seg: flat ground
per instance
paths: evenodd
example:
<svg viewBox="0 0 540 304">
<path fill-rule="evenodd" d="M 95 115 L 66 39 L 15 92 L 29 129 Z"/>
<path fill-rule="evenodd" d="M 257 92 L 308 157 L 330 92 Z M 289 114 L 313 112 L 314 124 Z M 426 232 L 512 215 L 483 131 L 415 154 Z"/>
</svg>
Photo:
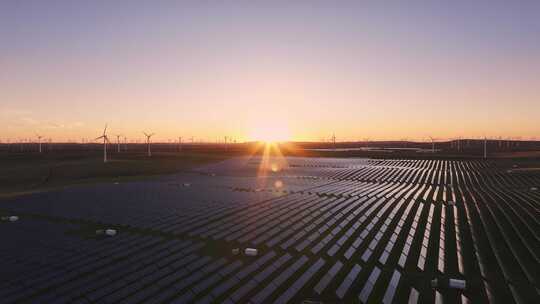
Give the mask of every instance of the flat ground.
<svg viewBox="0 0 540 304">
<path fill-rule="evenodd" d="M 208 163 L 219 161 L 231 156 L 226 153 L 196 152 L 172 153 L 155 153 L 150 157 L 145 156 L 144 153 L 110 153 L 108 163 L 103 163 L 103 154 L 97 151 L 93 152 L 71 151 L 63 152 L 59 150 L 52 153 L 6 153 L 0 157 L 0 197 L 11 196 L 23 193 L 39 191 L 76 184 L 110 181 L 122 181 L 148 178 L 152 176 L 175 173 Z"/>
<path fill-rule="evenodd" d="M 540 256 L 540 175 L 535 171 L 508 173 L 513 164 L 494 161 L 311 158 L 295 157 L 263 159 L 254 157 L 230 159 L 147 181 L 107 181 L 3 199 L 0 203 L 0 216 L 19 215 L 16 222 L 0 221 L 0 302 L 35 303 L 228 303 L 299 302 L 310 300 L 328 303 L 382 302 L 461 303 L 485 303 L 489 300 L 502 303 L 540 303 L 540 274 L 537 270 Z M 466 290 L 447 289 L 443 286 L 450 279 L 466 280 Z M 95 230 L 115 228 L 120 233 L 113 237 L 96 237 Z M 254 257 L 231 253 L 233 249 L 258 248 L 258 255 Z M 437 278 L 441 284 L 434 289 L 429 283 Z"/>
</svg>

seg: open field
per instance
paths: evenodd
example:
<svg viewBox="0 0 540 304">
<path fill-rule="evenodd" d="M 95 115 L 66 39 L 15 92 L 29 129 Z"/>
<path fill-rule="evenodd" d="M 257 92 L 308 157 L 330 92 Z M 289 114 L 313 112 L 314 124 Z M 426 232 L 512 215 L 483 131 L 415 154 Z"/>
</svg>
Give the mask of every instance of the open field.
<svg viewBox="0 0 540 304">
<path fill-rule="evenodd" d="M 540 174 L 535 171 L 508 173 L 510 164 L 497 161 L 465 160 L 355 159 L 288 157 L 284 160 L 236 157 L 222 162 L 204 165 L 193 170 L 152 180 L 77 186 L 62 190 L 31 194 L 0 201 L 0 212 L 5 215 L 19 215 L 17 222 L 0 222 L 0 234 L 3 244 L 0 250 L 0 299 L 7 302 L 102 303 L 229 303 L 298 302 L 309 300 L 318 302 L 429 303 L 538 303 L 540 299 L 540 234 Z M 433 288 L 429 282 L 437 277 L 441 283 L 458 278 L 466 281 L 466 289 Z M 231 254 L 232 248 L 256 247 L 260 254 L 255 257 Z M 120 232 L 116 237 L 97 238 L 94 229 L 114 227 Z"/>
<path fill-rule="evenodd" d="M 165 152 L 156 153 L 150 158 L 141 153 L 111 153 L 109 162 L 104 165 L 102 153 L 98 151 L 55 151 L 55 153 L 40 154 L 36 153 L 15 153 L 3 155 L 0 159 L 0 195 L 13 195 L 19 193 L 29 192 L 75 184 L 105 181 L 121 181 L 137 179 L 164 174 L 171 174 L 183 170 L 188 170 L 194 166 L 222 160 L 235 154 L 233 153 L 213 153 L 212 151 L 179 153 Z"/>
</svg>

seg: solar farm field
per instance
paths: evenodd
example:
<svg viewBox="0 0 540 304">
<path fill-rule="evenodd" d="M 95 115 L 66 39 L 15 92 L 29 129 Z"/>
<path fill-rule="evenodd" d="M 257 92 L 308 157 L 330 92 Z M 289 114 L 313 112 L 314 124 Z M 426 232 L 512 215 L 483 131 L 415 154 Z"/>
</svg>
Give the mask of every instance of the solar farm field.
<svg viewBox="0 0 540 304">
<path fill-rule="evenodd" d="M 536 171 L 509 171 L 495 161 L 349 159 L 288 157 L 284 159 L 264 159 L 254 157 L 232 159 L 172 176 L 146 181 L 79 186 L 56 191 L 37 193 L 0 201 L 0 216 L 17 215 L 18 221 L 0 221 L 0 303 L 275 303 L 429 303 L 540 303 L 540 174 Z M 96 236 L 96 229 L 117 228 L 118 234 L 112 237 Z M 464 289 L 448 287 L 449 279 L 465 281 Z M 244 248 L 257 248 L 257 256 L 244 256 Z"/>
</svg>

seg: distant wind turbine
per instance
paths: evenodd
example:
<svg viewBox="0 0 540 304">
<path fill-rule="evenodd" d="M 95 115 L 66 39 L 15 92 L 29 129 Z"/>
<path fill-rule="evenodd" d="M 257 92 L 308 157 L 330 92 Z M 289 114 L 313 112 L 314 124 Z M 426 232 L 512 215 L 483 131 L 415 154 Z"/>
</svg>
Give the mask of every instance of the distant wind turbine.
<svg viewBox="0 0 540 304">
<path fill-rule="evenodd" d="M 120 153 L 120 137 L 123 135 L 116 135 L 117 139 L 117 152 Z"/>
<path fill-rule="evenodd" d="M 104 163 L 108 162 L 107 161 L 107 142 L 109 142 L 109 140 L 106 134 L 107 126 L 107 124 L 106 124 L 104 129 L 103 134 L 102 136 L 96 138 L 95 140 L 102 139 L 103 139 L 104 157 Z"/>
<path fill-rule="evenodd" d="M 36 133 L 35 133 L 38 139 L 39 154 L 40 153 L 42 153 L 42 149 L 41 142 L 42 136 Z"/>
<path fill-rule="evenodd" d="M 429 137 L 432 143 L 432 153 L 436 152 L 435 151 L 435 138 L 434 138 L 430 136 Z"/>
<path fill-rule="evenodd" d="M 487 138 L 485 135 L 484 140 L 484 153 L 483 158 L 486 159 L 487 157 Z"/>
<path fill-rule="evenodd" d="M 368 148 L 369 147 L 370 139 L 371 138 L 364 138 L 364 141 L 366 146 L 364 147 Z"/>
<path fill-rule="evenodd" d="M 408 138 L 402 138 L 401 140 L 404 145 L 405 148 L 407 148 Z"/>
<path fill-rule="evenodd" d="M 148 153 L 148 157 L 151 157 L 151 151 L 150 144 L 150 140 L 153 135 L 155 135 L 155 133 L 148 134 L 145 132 L 143 132 L 144 134 L 147 138 L 147 143 Z"/>
</svg>

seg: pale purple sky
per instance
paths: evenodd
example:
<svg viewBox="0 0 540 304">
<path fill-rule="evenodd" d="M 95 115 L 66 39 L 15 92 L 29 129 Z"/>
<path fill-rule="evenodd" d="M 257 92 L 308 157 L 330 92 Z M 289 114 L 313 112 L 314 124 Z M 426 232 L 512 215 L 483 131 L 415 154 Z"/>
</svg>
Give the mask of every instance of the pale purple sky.
<svg viewBox="0 0 540 304">
<path fill-rule="evenodd" d="M 334 132 L 341 138 L 356 139 L 369 137 L 384 139 L 473 136 L 540 136 L 540 1 L 394 1 L 393 5 L 383 5 L 378 1 L 0 1 L 0 128 L 5 131 L 0 138 L 28 138 L 36 131 L 48 137 L 64 139 L 96 136 L 107 121 L 112 131 L 140 138 L 142 130 L 153 130 L 160 139 L 194 136 L 212 139 L 226 135 L 249 140 L 268 132 L 300 140 L 317 140 Z"/>
</svg>

